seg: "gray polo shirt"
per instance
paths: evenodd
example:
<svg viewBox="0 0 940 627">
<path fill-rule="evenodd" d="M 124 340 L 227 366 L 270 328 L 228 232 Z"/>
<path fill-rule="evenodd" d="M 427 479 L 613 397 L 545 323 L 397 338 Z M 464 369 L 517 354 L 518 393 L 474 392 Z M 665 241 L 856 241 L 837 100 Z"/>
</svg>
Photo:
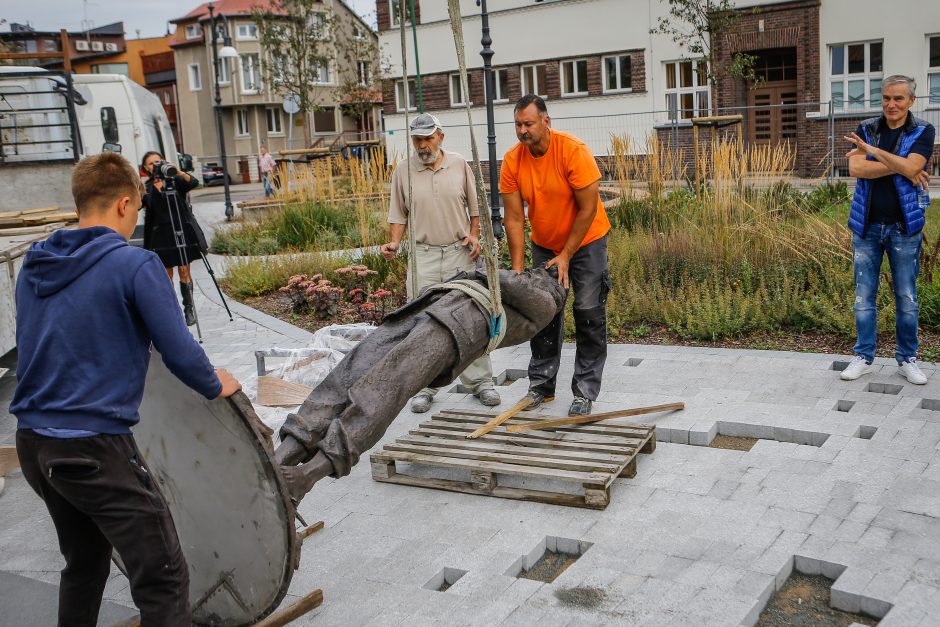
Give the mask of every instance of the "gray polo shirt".
<svg viewBox="0 0 940 627">
<path fill-rule="evenodd" d="M 444 151 L 444 159 L 436 171 L 425 165 L 414 155 L 410 160 L 416 242 L 431 245 L 448 245 L 463 239 L 470 233 L 470 217 L 478 217 L 478 209 L 474 176 L 467 161 L 457 153 Z M 408 175 L 401 161 L 396 167 L 392 177 L 388 222 L 394 224 L 407 224 L 408 201 Z"/>
</svg>

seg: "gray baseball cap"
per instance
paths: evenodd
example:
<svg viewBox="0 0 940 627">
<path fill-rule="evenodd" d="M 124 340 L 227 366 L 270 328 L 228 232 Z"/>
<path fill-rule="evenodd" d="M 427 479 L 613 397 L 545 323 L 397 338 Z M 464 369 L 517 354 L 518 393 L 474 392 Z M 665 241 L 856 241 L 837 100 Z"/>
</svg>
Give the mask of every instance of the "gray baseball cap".
<svg viewBox="0 0 940 627">
<path fill-rule="evenodd" d="M 410 122 L 410 131 L 412 136 L 427 137 L 431 135 L 437 130 L 443 130 L 439 120 L 436 116 L 425 113 L 417 116 Z"/>
</svg>

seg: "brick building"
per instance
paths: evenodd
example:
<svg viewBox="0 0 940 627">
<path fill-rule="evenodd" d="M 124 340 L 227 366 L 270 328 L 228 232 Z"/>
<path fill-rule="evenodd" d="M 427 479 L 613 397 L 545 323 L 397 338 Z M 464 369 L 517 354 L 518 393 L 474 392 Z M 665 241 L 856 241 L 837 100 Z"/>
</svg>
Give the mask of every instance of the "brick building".
<svg viewBox="0 0 940 627">
<path fill-rule="evenodd" d="M 862 119 L 880 113 L 880 84 L 884 76 L 899 73 L 914 76 L 919 86 L 916 113 L 940 124 L 940 3 L 917 2 L 917 20 L 899 14 L 895 5 L 874 0 L 802 0 L 737 2 L 739 18 L 735 31 L 711 43 L 716 58 L 715 81 L 710 85 L 700 61 L 689 59 L 683 46 L 668 36 L 649 33 L 670 8 L 665 0 L 506 0 L 489 12 L 492 35 L 497 152 L 501 155 L 513 144 L 512 105 L 523 93 L 538 93 L 546 98 L 554 127 L 573 132 L 587 142 L 599 158 L 609 154 L 611 134 L 627 136 L 640 152 L 650 134 L 683 147 L 691 143 L 691 117 L 742 113 L 744 140 L 749 146 L 787 142 L 796 149 L 798 174 L 809 176 L 844 172 L 846 144 L 841 137 Z M 447 129 L 447 148 L 470 155 L 469 139 L 446 3 L 414 0 L 424 109 L 438 115 Z M 403 153 L 404 99 L 396 0 L 376 0 L 380 46 L 391 62 L 383 82 L 385 124 L 391 153 Z M 481 143 L 486 136 L 482 60 L 479 54 L 480 16 L 475 1 L 461 0 L 470 81 L 468 98 L 474 107 L 475 134 Z M 730 76 L 727 70 L 733 54 L 741 52 L 755 56 L 758 85 Z M 415 71 L 415 51 L 409 35 L 408 57 L 409 77 Z M 410 107 L 417 110 L 417 83 L 412 83 Z"/>
</svg>

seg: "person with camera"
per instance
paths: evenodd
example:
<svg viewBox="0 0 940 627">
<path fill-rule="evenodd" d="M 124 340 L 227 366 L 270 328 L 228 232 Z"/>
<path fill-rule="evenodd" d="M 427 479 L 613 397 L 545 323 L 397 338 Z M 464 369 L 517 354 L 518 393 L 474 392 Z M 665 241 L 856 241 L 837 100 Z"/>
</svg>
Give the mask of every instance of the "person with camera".
<svg viewBox="0 0 940 627">
<path fill-rule="evenodd" d="M 149 151 L 143 157 L 142 168 L 148 176 L 142 201 L 145 211 L 144 234 L 144 248 L 155 252 L 159 257 L 172 281 L 175 267 L 179 269 L 179 282 L 185 321 L 189 327 L 196 323 L 190 267 L 190 262 L 208 251 L 208 246 L 204 233 L 194 217 L 188 198 L 188 192 L 200 185 L 199 180 L 172 164 L 165 162 L 163 157 L 158 151 Z M 182 230 L 184 245 L 179 245 L 175 234 L 178 229 Z M 171 191 L 175 191 L 176 203 L 171 200 Z"/>
</svg>

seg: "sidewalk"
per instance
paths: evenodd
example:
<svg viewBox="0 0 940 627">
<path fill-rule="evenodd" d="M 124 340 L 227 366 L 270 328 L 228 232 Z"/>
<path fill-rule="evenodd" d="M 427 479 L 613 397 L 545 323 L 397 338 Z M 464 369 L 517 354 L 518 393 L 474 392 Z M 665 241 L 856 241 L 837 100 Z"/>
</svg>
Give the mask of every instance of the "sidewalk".
<svg viewBox="0 0 940 627">
<path fill-rule="evenodd" d="M 593 511 L 373 482 L 366 453 L 349 477 L 321 481 L 298 507 L 306 521 L 324 520 L 327 527 L 307 540 L 285 604 L 318 587 L 324 589 L 325 604 L 294 624 L 301 625 L 720 625 L 753 624 L 770 595 L 795 569 L 834 577 L 833 601 L 883 618 L 881 626 L 936 625 L 940 610 L 940 373 L 927 364 L 928 385 L 915 387 L 899 376 L 893 360 L 877 360 L 875 373 L 852 383 L 840 381 L 836 370 L 845 356 L 663 346 L 611 345 L 597 412 L 675 401 L 686 402 L 685 411 L 650 417 L 660 441 L 654 454 L 640 456 L 636 478 L 615 480 L 608 509 Z M 212 360 L 246 382 L 255 377 L 254 349 L 303 345 L 309 334 L 230 301 L 235 320 L 230 323 L 203 268 L 193 265 L 204 345 Z M 20 475 L 12 474 L 0 499 L 0 571 L 56 584 L 61 563 L 49 518 Z M 592 543 L 584 555 L 551 584 L 511 577 L 514 564 L 555 538 Z M 572 397 L 567 388 L 573 365 L 573 347 L 565 346 L 557 400 L 544 411 L 562 415 Z M 494 373 L 527 367 L 528 346 L 502 349 L 493 354 Z M 716 433 L 761 438 L 749 452 L 704 447 Z M 388 442 L 427 418 L 405 409 L 382 440 Z M 125 578 L 115 573 L 107 589 L 107 598 L 118 605 L 132 606 Z M 447 391 L 440 393 L 432 409 L 480 406 L 472 397 Z M 466 572 L 445 593 L 429 589 L 445 568 Z M 525 393 L 526 379 L 501 388 L 504 410 Z M 207 231 L 222 205 L 207 202 L 196 210 Z M 0 616 L 9 596 L 0 577 Z"/>
</svg>

